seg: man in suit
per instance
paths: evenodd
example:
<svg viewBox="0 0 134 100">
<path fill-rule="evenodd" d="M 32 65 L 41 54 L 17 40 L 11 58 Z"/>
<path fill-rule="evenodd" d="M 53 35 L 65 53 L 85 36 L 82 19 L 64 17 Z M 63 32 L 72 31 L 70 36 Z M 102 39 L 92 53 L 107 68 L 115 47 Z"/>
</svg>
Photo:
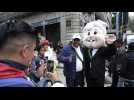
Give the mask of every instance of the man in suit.
<svg viewBox="0 0 134 100">
<path fill-rule="evenodd" d="M 84 52 L 85 64 L 85 70 L 87 85 L 87 87 L 102 87 L 104 86 L 105 72 L 105 60 L 109 57 L 110 57 L 115 54 L 116 50 L 114 46 L 115 45 L 109 45 L 109 47 L 105 48 L 104 47 L 97 49 L 93 49 L 91 52 L 91 49 L 85 48 Z"/>
<path fill-rule="evenodd" d="M 84 51 L 85 67 L 85 72 L 87 84 L 88 87 L 104 87 L 105 71 L 105 60 L 109 57 L 110 57 L 115 54 L 116 50 L 113 44 L 113 41 L 115 41 L 115 36 L 113 35 L 107 35 L 106 33 L 106 29 L 107 25 L 106 23 L 99 20 L 88 23 L 85 27 L 84 27 L 82 35 L 83 37 L 83 44 L 85 47 Z"/>
</svg>

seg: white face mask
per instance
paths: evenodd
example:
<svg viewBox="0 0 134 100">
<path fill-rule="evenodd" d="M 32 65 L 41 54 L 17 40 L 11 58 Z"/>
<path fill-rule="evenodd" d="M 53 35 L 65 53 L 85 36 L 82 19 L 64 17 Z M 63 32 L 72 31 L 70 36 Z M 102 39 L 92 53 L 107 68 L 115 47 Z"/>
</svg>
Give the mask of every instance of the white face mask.
<svg viewBox="0 0 134 100">
<path fill-rule="evenodd" d="M 83 45 L 89 48 L 99 48 L 104 46 L 105 48 L 106 45 L 105 40 L 106 32 L 106 28 L 105 24 L 104 27 L 102 23 L 98 21 L 94 21 L 94 22 L 89 23 L 84 27 L 82 35 L 83 39 Z"/>
<path fill-rule="evenodd" d="M 88 23 L 87 24 L 84 28 L 83 31 L 82 35 L 81 33 L 83 45 L 89 48 L 93 48 L 97 49 L 101 47 L 105 47 L 108 45 L 106 44 L 111 44 L 116 40 L 116 36 L 113 34 L 107 34 L 107 32 L 106 27 L 108 26 L 107 23 L 103 22 L 99 20 L 95 21 Z"/>
</svg>

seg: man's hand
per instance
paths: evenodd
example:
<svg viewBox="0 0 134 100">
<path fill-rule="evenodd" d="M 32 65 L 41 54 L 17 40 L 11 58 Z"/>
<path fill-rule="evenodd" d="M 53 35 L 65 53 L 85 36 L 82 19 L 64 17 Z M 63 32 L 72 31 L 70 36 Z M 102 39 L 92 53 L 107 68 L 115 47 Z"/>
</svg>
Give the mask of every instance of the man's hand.
<svg viewBox="0 0 134 100">
<path fill-rule="evenodd" d="M 71 63 L 73 58 L 73 57 L 72 53 L 69 57 L 69 63 Z"/>
<path fill-rule="evenodd" d="M 60 79 L 58 74 L 59 73 L 55 71 L 54 73 L 50 72 L 47 72 L 48 78 L 53 81 L 60 81 Z"/>
<path fill-rule="evenodd" d="M 105 40 L 107 44 L 112 44 L 115 40 L 116 42 L 116 36 L 113 34 L 108 34 L 105 38 Z"/>
<path fill-rule="evenodd" d="M 51 78 L 49 79 L 55 83 L 50 87 L 64 87 L 66 86 L 62 83 L 61 83 L 58 72 L 55 71 L 54 73 L 48 72 L 48 76 Z"/>
</svg>

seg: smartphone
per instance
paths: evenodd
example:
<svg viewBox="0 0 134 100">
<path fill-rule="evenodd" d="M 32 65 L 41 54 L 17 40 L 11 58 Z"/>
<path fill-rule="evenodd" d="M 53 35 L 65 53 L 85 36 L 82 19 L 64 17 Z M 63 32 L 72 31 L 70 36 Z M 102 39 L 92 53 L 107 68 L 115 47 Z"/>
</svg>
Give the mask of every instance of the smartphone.
<svg viewBox="0 0 134 100">
<path fill-rule="evenodd" d="M 47 68 L 48 72 L 53 72 L 54 70 L 54 61 L 50 60 L 48 60 L 47 63 Z"/>
</svg>

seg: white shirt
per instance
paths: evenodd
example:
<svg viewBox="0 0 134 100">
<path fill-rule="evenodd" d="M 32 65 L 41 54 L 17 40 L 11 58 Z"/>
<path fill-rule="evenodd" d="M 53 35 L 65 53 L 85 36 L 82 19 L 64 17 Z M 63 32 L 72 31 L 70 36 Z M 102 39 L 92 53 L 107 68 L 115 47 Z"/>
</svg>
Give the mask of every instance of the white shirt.
<svg viewBox="0 0 134 100">
<path fill-rule="evenodd" d="M 55 65 L 54 69 L 55 69 L 57 65 L 58 67 L 58 62 L 56 54 L 53 50 L 52 48 L 48 47 L 48 51 L 44 52 L 44 56 L 49 58 L 47 59 L 50 60 L 54 61 L 54 67 Z"/>
<path fill-rule="evenodd" d="M 76 72 L 82 71 L 83 67 L 83 65 L 80 59 L 76 56 Z M 74 47 L 77 53 L 82 60 L 83 60 L 83 56 L 81 52 L 80 47 L 76 47 L 78 48 Z"/>
<path fill-rule="evenodd" d="M 99 49 L 93 49 L 92 52 L 92 57 L 95 55 L 98 50 Z"/>
<path fill-rule="evenodd" d="M 53 55 L 53 51 L 49 46 L 47 51 L 45 51 L 44 56 L 49 58 L 47 59 L 49 60 L 53 60 L 54 56 Z"/>
</svg>

